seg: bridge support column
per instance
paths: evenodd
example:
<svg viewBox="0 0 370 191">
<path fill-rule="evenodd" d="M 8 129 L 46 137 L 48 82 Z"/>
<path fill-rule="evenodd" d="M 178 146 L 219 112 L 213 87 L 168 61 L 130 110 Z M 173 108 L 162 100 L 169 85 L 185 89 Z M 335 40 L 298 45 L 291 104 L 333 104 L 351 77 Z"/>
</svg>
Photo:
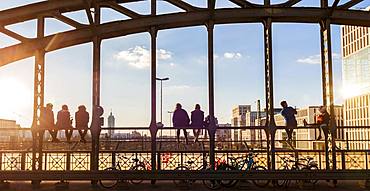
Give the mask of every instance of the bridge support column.
<svg viewBox="0 0 370 191">
<path fill-rule="evenodd" d="M 95 33 L 95 37 L 93 39 L 93 77 L 92 82 L 93 80 L 92 89 L 92 107 L 93 105 L 92 114 L 92 122 L 91 126 L 92 144 L 91 160 L 90 171 L 99 171 L 99 138 L 101 130 L 101 117 L 103 113 L 103 110 L 100 105 L 100 90 L 101 60 L 101 40 Z M 94 24 L 95 26 L 99 25 L 100 21 L 100 7 L 96 4 L 94 4 L 94 12 L 95 10 L 94 19 Z M 94 185 L 97 185 L 97 180 L 93 180 L 90 182 Z"/>
<path fill-rule="evenodd" d="M 330 20 L 328 19 L 321 21 L 320 26 L 321 48 L 321 54 L 322 76 L 323 98 L 323 105 L 327 107 L 329 111 L 330 115 L 330 122 L 329 126 L 324 134 L 325 134 L 325 143 L 326 165 L 326 169 L 329 170 L 331 169 L 336 170 L 336 146 L 335 142 L 336 134 L 335 116 L 333 92 L 333 83 L 332 60 L 331 37 Z M 331 135 L 331 139 L 329 139 L 329 131 Z"/>
<path fill-rule="evenodd" d="M 264 46 L 265 52 L 264 50 L 265 56 L 265 85 L 266 107 L 266 113 L 267 111 L 266 124 L 267 132 L 271 132 L 265 135 L 267 136 L 271 136 L 270 146 L 272 153 L 271 151 L 271 156 L 269 156 L 268 157 L 269 166 L 273 171 L 275 168 L 275 157 L 274 153 L 275 149 L 274 137 L 275 133 L 271 133 L 276 131 L 273 129 L 275 128 L 274 109 L 273 85 L 273 80 L 272 47 L 272 25 L 271 18 L 268 18 L 263 22 L 264 26 Z M 271 161 L 269 161 L 270 159 L 269 158 L 271 157 Z M 268 153 L 270 152 L 269 150 Z"/>
<path fill-rule="evenodd" d="M 40 129 L 40 116 L 42 107 L 44 107 L 44 83 L 45 61 L 45 49 L 40 49 L 35 52 L 35 58 L 34 81 L 34 105 L 33 112 L 32 135 L 33 140 L 32 145 L 32 170 L 42 170 L 42 159 L 43 154 L 42 150 L 43 144 L 44 131 Z M 44 17 L 38 17 L 37 20 L 37 38 L 42 39 L 44 36 L 44 27 L 45 29 Z M 42 180 L 33 180 L 32 183 L 37 188 Z"/>
<path fill-rule="evenodd" d="M 150 125 L 151 141 L 151 157 L 152 171 L 155 171 L 157 168 L 157 146 L 156 141 L 157 141 L 156 137 L 158 130 L 157 124 L 156 121 L 156 68 L 157 62 L 156 58 L 157 38 L 157 30 L 155 27 L 151 27 L 150 31 L 151 39 L 151 121 Z"/>
<path fill-rule="evenodd" d="M 208 93 L 209 99 L 208 97 L 209 105 L 209 111 L 210 123 L 208 129 L 209 134 L 210 150 L 210 159 L 211 169 L 215 169 L 215 135 L 217 127 L 216 128 L 216 123 L 214 109 L 214 36 L 213 38 L 214 32 L 214 24 L 213 20 L 211 20 L 206 24 L 208 35 Z"/>
</svg>

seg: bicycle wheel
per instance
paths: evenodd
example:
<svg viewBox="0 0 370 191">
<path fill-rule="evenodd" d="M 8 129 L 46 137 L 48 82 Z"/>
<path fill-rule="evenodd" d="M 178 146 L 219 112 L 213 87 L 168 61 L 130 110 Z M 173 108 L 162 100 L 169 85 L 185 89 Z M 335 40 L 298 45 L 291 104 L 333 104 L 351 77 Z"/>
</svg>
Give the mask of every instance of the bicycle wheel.
<svg viewBox="0 0 370 191">
<path fill-rule="evenodd" d="M 261 187 L 262 188 L 268 186 L 268 185 L 270 182 L 270 180 L 252 180 L 253 184 L 257 186 L 257 187 Z M 261 166 L 255 166 L 250 170 L 255 171 L 266 171 L 267 169 L 265 167 Z"/>
<path fill-rule="evenodd" d="M 220 180 L 203 180 L 203 185 L 209 189 L 213 190 L 217 190 L 221 188 L 222 187 L 221 182 Z"/>
<path fill-rule="evenodd" d="M 146 169 L 144 165 L 143 164 L 139 164 L 135 166 L 130 169 L 130 170 L 137 171 L 145 171 Z M 139 184 L 143 182 L 143 181 L 142 179 L 139 179 L 135 180 L 131 180 L 129 181 L 133 184 Z"/>
<path fill-rule="evenodd" d="M 115 187 L 117 184 L 119 180 L 99 180 L 99 184 L 104 188 L 110 189 L 111 188 Z M 114 167 L 111 167 L 104 169 L 104 171 L 116 171 L 118 170 Z"/>
<path fill-rule="evenodd" d="M 204 180 L 202 181 L 204 186 L 209 189 L 213 190 L 217 190 L 221 188 L 222 187 L 221 182 L 221 180 Z M 210 171 L 210 170 L 208 167 L 207 169 L 203 169 L 206 171 Z"/>
<path fill-rule="evenodd" d="M 191 184 L 191 181 L 189 180 L 173 180 L 174 184 L 177 186 L 182 186 L 186 185 Z M 175 171 L 180 171 L 189 170 L 189 168 L 185 166 L 179 166 L 175 168 Z"/>
<path fill-rule="evenodd" d="M 272 182 L 275 187 L 281 188 L 285 187 L 286 189 L 288 186 L 288 181 L 290 180 L 273 180 Z M 283 167 L 279 168 L 279 170 L 289 170 L 287 166 L 281 166 Z"/>
<path fill-rule="evenodd" d="M 315 171 L 319 170 L 317 166 L 309 166 L 302 169 L 303 170 L 311 171 Z M 309 183 L 313 184 L 313 185 L 317 183 L 319 181 L 316 179 L 312 180 L 308 180 L 305 182 Z"/>
<path fill-rule="evenodd" d="M 221 179 L 220 184 L 223 186 L 227 188 L 230 188 L 235 186 L 238 182 L 238 180 L 222 180 Z M 217 167 L 217 170 L 237 170 L 237 168 L 233 166 L 226 164 L 222 164 Z"/>
</svg>

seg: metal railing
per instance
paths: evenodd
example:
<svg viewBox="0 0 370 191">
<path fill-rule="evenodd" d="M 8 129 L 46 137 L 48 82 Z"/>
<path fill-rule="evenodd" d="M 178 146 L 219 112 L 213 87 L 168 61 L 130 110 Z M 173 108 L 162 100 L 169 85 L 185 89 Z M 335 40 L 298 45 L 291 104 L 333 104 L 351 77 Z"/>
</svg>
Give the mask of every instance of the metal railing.
<svg viewBox="0 0 370 191">
<path fill-rule="evenodd" d="M 273 175 L 272 179 L 282 176 L 293 179 L 301 178 L 306 179 L 298 174 L 301 172 L 288 172 L 281 171 L 284 157 L 292 157 L 296 159 L 310 157 L 317 162 L 319 171 L 309 173 L 318 173 L 317 177 L 331 177 L 337 179 L 368 179 L 370 140 L 366 139 L 352 140 L 348 136 L 336 138 L 335 147 L 325 146 L 325 140 L 316 141 L 313 136 L 306 136 L 310 139 L 294 139 L 293 144 L 296 146 L 290 147 L 283 143 L 284 127 L 277 127 L 273 130 L 262 127 L 219 127 L 216 132 L 215 141 L 216 149 L 212 152 L 210 148 L 210 139 L 207 133 L 203 134 L 198 143 L 193 143 L 194 136 L 189 136 L 189 144 L 185 144 L 183 135 L 180 143 L 176 143 L 175 128 L 158 128 L 163 131 L 162 135 L 152 139 L 148 128 L 102 128 L 99 144 L 99 157 L 98 166 L 100 171 L 119 163 L 126 176 L 137 176 L 138 174 L 147 179 L 165 179 L 169 176 L 165 171 L 173 171 L 176 167 L 185 165 L 188 160 L 194 161 L 190 170 L 200 169 L 210 165 L 210 155 L 214 154 L 216 163 L 223 162 L 228 162 L 230 158 L 245 157 L 252 151 L 256 154 L 256 163 L 269 169 L 265 174 L 258 173 L 246 176 L 245 173 L 228 171 L 226 177 L 241 178 L 240 176 L 253 179 L 257 177 L 264 178 L 268 175 Z M 42 154 L 41 169 L 36 172 L 54 174 L 60 174 L 59 179 L 85 179 L 94 179 L 98 177 L 111 178 L 111 174 L 106 174 L 91 170 L 92 145 L 88 134 L 87 143 L 80 142 L 76 129 L 71 143 L 67 143 L 63 137 L 59 137 L 62 141 L 58 143 L 49 142 L 49 133 L 45 133 L 41 150 L 33 148 L 31 129 L 22 128 L 20 129 L 0 129 L 2 137 L 11 136 L 7 141 L 0 141 L 0 179 L 9 180 L 27 179 L 23 172 L 32 173 L 33 156 L 34 152 Z M 135 164 L 134 158 L 145 164 L 147 170 L 145 175 L 140 174 L 141 172 L 134 172 L 129 168 Z M 364 149 L 353 149 L 349 144 L 353 142 L 360 142 Z M 344 130 L 356 128 L 362 128 L 365 132 L 370 131 L 370 127 L 337 127 Z M 258 136 L 253 136 L 260 128 L 264 134 L 262 140 L 257 140 Z M 174 179 L 183 177 L 188 171 L 175 172 Z M 313 128 L 299 127 L 294 131 L 305 130 L 312 135 Z M 210 174 L 205 178 L 218 178 L 217 170 Z M 115 130 L 113 138 L 104 135 L 110 130 Z M 191 171 L 196 178 L 205 172 L 197 171 Z M 331 148 L 335 149 L 335 160 L 326 154 L 332 154 Z M 153 144 L 157 146 L 154 154 L 151 149 Z M 300 143 L 306 144 L 308 148 L 301 148 Z M 35 179 L 40 176 L 28 176 L 28 179 Z M 332 162 L 336 162 L 336 169 L 333 168 Z M 80 173 L 80 178 L 76 178 L 75 173 Z M 233 135 L 240 135 L 242 139 L 237 138 Z M 186 130 L 191 134 L 191 129 Z M 156 170 L 151 170 L 154 165 Z M 155 160 L 151 160 L 154 155 Z M 338 172 L 337 174 L 331 172 Z"/>
</svg>

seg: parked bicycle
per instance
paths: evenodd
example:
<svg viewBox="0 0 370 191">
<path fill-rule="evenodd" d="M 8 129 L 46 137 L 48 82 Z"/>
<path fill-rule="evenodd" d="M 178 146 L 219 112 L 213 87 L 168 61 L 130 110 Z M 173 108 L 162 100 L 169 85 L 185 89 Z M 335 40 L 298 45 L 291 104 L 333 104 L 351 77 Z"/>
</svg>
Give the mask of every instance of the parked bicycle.
<svg viewBox="0 0 370 191">
<path fill-rule="evenodd" d="M 289 155 L 289 157 L 284 157 L 282 158 L 283 162 L 283 165 L 278 169 L 281 170 L 307 170 L 305 171 L 314 170 L 319 170 L 317 162 L 313 160 L 313 157 L 307 157 L 299 159 L 296 160 L 294 156 L 295 155 Z M 276 180 L 275 182 L 274 180 L 274 185 L 278 187 L 287 187 L 290 185 L 291 181 L 289 180 Z M 297 180 L 297 183 L 299 184 L 306 183 L 315 184 L 319 181 L 317 180 Z M 293 164 L 290 168 L 290 164 L 293 163 Z"/>
<path fill-rule="evenodd" d="M 133 160 L 132 158 L 132 163 L 129 169 L 129 170 L 136 171 L 142 171 L 151 170 L 151 167 L 149 163 L 144 161 L 140 161 L 138 158 L 134 158 Z M 119 182 L 126 181 L 124 180 L 99 180 L 99 184 L 104 188 L 105 188 L 109 189 L 115 187 Z M 106 171 L 118 171 L 122 170 L 119 160 L 114 166 L 104 169 Z M 143 180 L 142 179 L 138 179 L 136 180 L 128 180 L 133 184 L 139 184 L 143 182 Z M 129 158 L 125 157 L 123 157 L 124 159 L 129 160 Z"/>
<path fill-rule="evenodd" d="M 182 165 L 175 168 L 175 170 L 199 170 L 197 171 L 202 170 L 208 171 L 211 169 L 210 166 L 206 165 L 196 166 L 196 160 L 190 160 L 185 162 L 185 165 Z M 221 182 L 221 180 L 201 180 L 203 181 L 203 185 L 208 188 L 214 190 L 220 189 L 222 187 Z M 191 186 L 196 180 L 192 179 L 194 180 L 173 180 L 175 185 L 178 186 L 184 185 L 189 186 Z M 220 164 L 223 163 L 223 162 L 219 160 L 217 161 L 216 162 L 216 169 L 218 169 Z"/>
<path fill-rule="evenodd" d="M 236 170 L 243 171 L 245 167 L 245 171 L 253 173 L 253 172 L 258 171 L 267 171 L 266 167 L 258 165 L 254 159 L 257 155 L 255 154 L 251 151 L 246 157 L 239 157 L 233 158 L 235 157 L 229 157 L 230 163 L 222 164 L 226 166 L 222 166 L 218 169 L 223 170 Z M 221 180 L 221 185 L 227 188 L 230 188 L 235 186 L 239 181 L 240 180 Z M 270 182 L 270 180 L 252 180 L 253 184 L 257 186 L 258 187 L 267 187 Z"/>
</svg>

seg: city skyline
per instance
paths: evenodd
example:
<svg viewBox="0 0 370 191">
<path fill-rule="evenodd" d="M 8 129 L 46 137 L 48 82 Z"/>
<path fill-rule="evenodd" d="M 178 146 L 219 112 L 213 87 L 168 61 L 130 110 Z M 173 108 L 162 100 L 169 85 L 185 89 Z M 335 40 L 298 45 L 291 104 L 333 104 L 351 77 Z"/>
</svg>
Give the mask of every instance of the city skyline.
<svg viewBox="0 0 370 191">
<path fill-rule="evenodd" d="M 264 69 L 262 24 L 234 24 L 232 25 L 217 25 L 215 29 L 215 106 L 216 116 L 221 123 L 231 123 L 231 108 L 240 104 L 249 104 L 254 106 L 256 100 L 260 99 L 264 109 Z M 149 117 L 150 111 L 149 34 L 143 33 L 102 41 L 102 105 L 105 109 L 105 117 L 112 108 L 117 118 L 116 126 L 148 126 L 150 122 Z M 315 24 L 286 24 L 278 23 L 273 25 L 273 52 L 275 89 L 275 106 L 278 107 L 280 100 L 287 100 L 292 106 L 303 107 L 310 105 L 322 105 L 319 25 Z M 172 110 L 177 102 L 182 103 L 187 111 L 191 111 L 196 103 L 200 103 L 204 111 L 208 114 L 207 87 L 207 54 L 206 27 L 193 27 L 161 31 L 158 34 L 158 66 L 157 77 L 169 77 L 170 81 L 163 83 L 164 106 L 163 113 L 164 124 L 169 125 L 169 116 L 166 112 Z M 62 104 L 68 104 L 73 113 L 79 104 L 85 104 L 91 111 L 91 82 L 92 44 L 88 43 L 56 51 L 46 55 L 46 66 L 45 103 L 50 102 L 54 104 L 54 113 L 58 111 Z M 33 59 L 29 58 L 1 68 L 0 73 L 0 88 L 9 90 L 2 94 L 3 98 L 0 102 L 0 118 L 16 119 L 22 126 L 29 127 L 32 122 L 33 86 Z M 332 26 L 334 71 L 335 103 L 342 104 L 344 98 L 341 91 L 341 81 L 342 77 L 340 39 L 340 26 Z M 27 36 L 33 36 L 35 31 L 31 30 L 36 22 L 26 22 L 9 28 Z M 47 34 L 69 29 L 56 21 L 47 20 L 46 24 L 48 29 Z M 37 1 L 8 1 L 0 6 L 1 10 L 27 2 L 31 3 Z M 118 16 L 113 12 L 103 11 L 102 21 L 106 22 Z M 134 3 L 129 6 L 143 13 L 149 12 L 146 8 L 142 8 L 144 3 Z M 162 3 L 158 3 L 158 11 L 163 13 L 174 9 Z M 0 47 L 15 43 L 1 35 Z M 82 22 L 88 22 L 82 18 L 82 12 L 68 15 Z M 157 114 L 159 122 L 159 86 L 157 92 Z M 365 2 L 357 7 L 366 7 L 370 4 Z M 221 2 L 218 6 L 232 6 Z M 300 35 L 288 35 L 292 33 Z"/>
</svg>

